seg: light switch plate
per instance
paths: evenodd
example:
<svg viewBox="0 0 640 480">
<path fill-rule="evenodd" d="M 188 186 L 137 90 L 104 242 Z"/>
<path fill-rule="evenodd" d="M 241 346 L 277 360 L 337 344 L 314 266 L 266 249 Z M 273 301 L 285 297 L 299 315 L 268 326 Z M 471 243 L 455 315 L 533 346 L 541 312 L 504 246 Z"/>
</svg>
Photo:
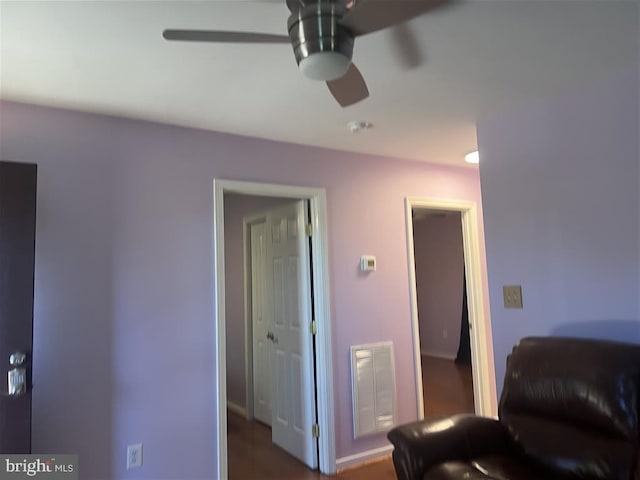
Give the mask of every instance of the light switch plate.
<svg viewBox="0 0 640 480">
<path fill-rule="evenodd" d="M 521 285 L 504 285 L 503 288 L 503 292 L 504 308 L 512 308 L 523 309 Z"/>
<path fill-rule="evenodd" d="M 142 442 L 137 444 L 129 445 L 127 448 L 127 469 L 136 468 L 142 467 Z"/>
</svg>

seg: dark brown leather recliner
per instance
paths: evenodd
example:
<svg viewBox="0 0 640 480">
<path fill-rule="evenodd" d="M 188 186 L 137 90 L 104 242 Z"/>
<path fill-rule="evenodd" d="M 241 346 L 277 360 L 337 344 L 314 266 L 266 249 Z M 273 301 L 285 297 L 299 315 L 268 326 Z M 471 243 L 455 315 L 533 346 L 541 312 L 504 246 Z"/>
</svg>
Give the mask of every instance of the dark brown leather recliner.
<svg viewBox="0 0 640 480">
<path fill-rule="evenodd" d="M 500 399 L 498 420 L 470 415 L 457 415 L 452 417 L 420 421 L 394 428 L 387 436 L 394 445 L 393 460 L 399 480 L 560 480 L 577 479 L 600 480 L 640 480 L 639 447 L 640 346 L 606 341 L 552 337 L 548 338 L 525 338 L 516 345 L 508 359 L 503 391 Z"/>
</svg>

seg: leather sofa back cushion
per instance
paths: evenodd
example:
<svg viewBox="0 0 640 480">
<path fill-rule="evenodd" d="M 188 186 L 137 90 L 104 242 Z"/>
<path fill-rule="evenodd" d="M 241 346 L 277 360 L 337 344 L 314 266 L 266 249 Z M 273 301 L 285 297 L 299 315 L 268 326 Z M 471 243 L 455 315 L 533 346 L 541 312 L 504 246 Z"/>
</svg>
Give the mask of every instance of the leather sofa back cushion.
<svg viewBox="0 0 640 480">
<path fill-rule="evenodd" d="M 605 436 L 584 431 L 575 426 L 562 424 L 557 421 L 511 414 L 506 414 L 502 420 L 509 430 L 515 442 L 519 445 L 527 459 L 543 469 L 549 469 L 562 475 L 562 478 L 598 480 L 631 480 L 638 445 L 624 439 L 614 440 Z"/>
<path fill-rule="evenodd" d="M 640 346 L 582 339 L 550 338 L 529 337 L 522 340 L 514 349 L 508 360 L 503 390 L 499 407 L 499 415 L 502 421 L 526 443 L 528 432 L 519 430 L 526 424 L 504 422 L 510 418 L 527 417 L 541 420 L 553 420 L 566 425 L 577 427 L 574 438 L 570 435 L 558 441 L 557 446 L 561 446 L 562 442 L 576 443 L 585 432 L 623 439 L 636 443 L 638 439 L 638 411 L 640 375 Z M 530 441 L 548 443 L 552 434 L 545 438 L 542 432 L 534 434 Z M 544 446 L 530 445 L 525 447 L 537 448 Z"/>
</svg>

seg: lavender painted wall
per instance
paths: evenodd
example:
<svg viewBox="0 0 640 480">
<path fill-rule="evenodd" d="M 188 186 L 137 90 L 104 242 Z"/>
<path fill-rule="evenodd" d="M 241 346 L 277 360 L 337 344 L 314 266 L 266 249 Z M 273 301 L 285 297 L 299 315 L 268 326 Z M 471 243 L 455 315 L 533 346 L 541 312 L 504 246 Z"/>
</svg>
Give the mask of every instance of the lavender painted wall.
<svg viewBox="0 0 640 480">
<path fill-rule="evenodd" d="M 423 353 L 452 358 L 456 358 L 460 337 L 464 274 L 464 259 L 461 217 L 460 213 L 448 213 L 431 215 L 414 220 L 414 241 L 418 313 L 421 349 Z"/>
<path fill-rule="evenodd" d="M 245 216 L 252 214 L 265 212 L 271 208 L 294 201 L 294 199 L 228 194 L 224 198 L 225 245 L 225 298 L 227 351 L 227 399 L 240 407 L 246 407 L 245 336 L 244 297 L 244 264 L 243 221 Z"/>
<path fill-rule="evenodd" d="M 330 284 L 335 376 L 336 451 L 339 458 L 387 444 L 384 435 L 353 441 L 348 353 L 351 344 L 388 340 L 395 342 L 399 422 L 416 419 L 404 208 L 406 195 L 480 202 L 479 175 L 475 169 L 453 168 L 300 146 L 149 123 L 4 102 L 0 104 L 0 157 L 9 160 L 39 163 L 39 197 L 37 221 L 33 417 L 34 451 L 79 452 L 83 479 L 141 478 L 212 479 L 217 465 L 214 412 L 216 408 L 212 241 L 212 178 L 292 184 L 326 188 L 328 201 Z M 145 464 L 142 469 L 125 471 L 126 444 L 144 442 Z M 378 272 L 365 278 L 358 273 L 358 261 L 363 252 L 378 256 Z"/>
<path fill-rule="evenodd" d="M 478 123 L 478 138 L 481 155 L 481 177 L 489 276 L 496 376 L 501 386 L 507 352 L 519 338 L 528 335 L 569 335 L 599 337 L 640 343 L 640 278 L 639 130 L 638 111 L 639 81 L 637 67 L 586 88 L 532 104 L 527 108 L 496 119 Z M 524 308 L 520 311 L 503 309 L 501 287 L 505 284 L 521 284 Z"/>
<path fill-rule="evenodd" d="M 13 119 L 3 104 L 0 110 L 0 158 L 9 160 L 39 163 L 38 176 L 33 356 L 32 449 L 33 453 L 81 453 L 83 472 L 91 473 L 90 478 L 113 478 L 112 461 L 115 454 L 112 433 L 115 420 L 116 391 L 127 391 L 114 369 L 114 326 L 112 320 L 117 315 L 121 305 L 115 302 L 117 287 L 115 214 L 116 184 L 114 164 L 110 161 L 117 156 L 114 146 L 104 141 L 101 129 L 85 128 L 82 136 L 69 135 L 52 148 L 52 133 L 43 128 L 29 133 L 29 124 L 25 118 L 17 119 L 21 146 L 15 144 L 5 129 Z M 65 130 L 74 126 L 61 117 L 57 128 Z M 107 129 L 116 122 L 111 119 L 101 119 L 102 128 Z M 96 126 L 95 119 L 86 118 L 87 122 Z M 140 332 L 135 330 L 130 333 L 134 339 Z M 78 151 L 87 153 L 78 159 Z"/>
</svg>

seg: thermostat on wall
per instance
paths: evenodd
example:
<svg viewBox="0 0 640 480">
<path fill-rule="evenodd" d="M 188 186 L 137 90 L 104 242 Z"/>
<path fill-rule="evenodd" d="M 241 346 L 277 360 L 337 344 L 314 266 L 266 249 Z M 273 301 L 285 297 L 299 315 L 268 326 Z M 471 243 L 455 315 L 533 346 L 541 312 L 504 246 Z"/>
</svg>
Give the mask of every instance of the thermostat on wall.
<svg viewBox="0 0 640 480">
<path fill-rule="evenodd" d="M 361 257 L 361 261 L 360 265 L 361 269 L 363 272 L 374 271 L 376 270 L 376 260 L 375 256 L 369 255 L 364 255 L 362 256 Z"/>
</svg>

